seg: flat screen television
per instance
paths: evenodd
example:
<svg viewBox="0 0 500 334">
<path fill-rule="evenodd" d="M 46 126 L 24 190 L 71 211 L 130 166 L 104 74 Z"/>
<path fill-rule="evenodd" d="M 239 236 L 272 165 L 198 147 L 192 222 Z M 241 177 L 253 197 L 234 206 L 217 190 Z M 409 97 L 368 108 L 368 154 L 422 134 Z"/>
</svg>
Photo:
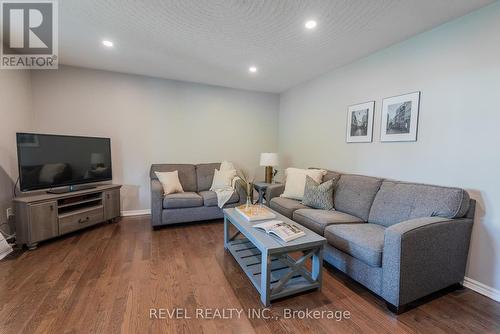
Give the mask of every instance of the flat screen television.
<svg viewBox="0 0 500 334">
<path fill-rule="evenodd" d="M 112 169 L 110 139 L 105 138 L 25 133 L 17 133 L 17 146 L 20 187 L 21 191 L 28 191 L 70 186 L 69 190 L 76 190 L 74 185 L 112 180 Z"/>
</svg>

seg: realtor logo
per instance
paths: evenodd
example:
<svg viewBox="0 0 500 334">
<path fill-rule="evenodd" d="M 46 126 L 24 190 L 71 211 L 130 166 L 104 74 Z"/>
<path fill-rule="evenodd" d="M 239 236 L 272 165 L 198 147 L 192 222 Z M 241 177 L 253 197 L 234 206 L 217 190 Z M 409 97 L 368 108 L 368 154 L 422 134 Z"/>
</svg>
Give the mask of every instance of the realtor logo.
<svg viewBox="0 0 500 334">
<path fill-rule="evenodd" d="M 5 69 L 57 69 L 58 65 L 58 45 L 57 22 L 57 4 L 56 0 L 32 0 L 28 1 L 20 0 L 0 1 L 1 37 L 0 68 Z"/>
</svg>

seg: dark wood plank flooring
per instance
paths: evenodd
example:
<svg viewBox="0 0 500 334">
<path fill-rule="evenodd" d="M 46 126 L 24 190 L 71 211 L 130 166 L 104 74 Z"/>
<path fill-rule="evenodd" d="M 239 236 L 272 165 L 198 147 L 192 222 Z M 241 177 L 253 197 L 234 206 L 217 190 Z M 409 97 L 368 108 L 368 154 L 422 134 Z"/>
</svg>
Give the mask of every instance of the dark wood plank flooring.
<svg viewBox="0 0 500 334">
<path fill-rule="evenodd" d="M 223 250 L 223 223 L 218 221 L 169 227 L 154 231 L 150 228 L 148 216 L 123 218 L 119 223 L 98 226 L 53 241 L 42 243 L 37 250 L 23 252 L 0 262 L 0 333 L 251 333 L 493 333 L 500 333 L 500 304 L 468 289 L 458 290 L 436 298 L 399 316 L 390 313 L 383 302 L 364 288 L 328 266 L 324 272 L 324 283 L 322 291 L 307 293 L 275 302 L 265 315 L 269 320 L 247 315 L 248 310 L 262 310 L 258 294 L 232 257 Z M 284 319 L 287 312 L 307 309 L 317 311 L 348 311 L 351 318 L 338 321 L 331 319 Z M 179 318 L 173 319 L 150 319 L 150 309 L 185 309 L 190 319 Z M 229 319 L 202 319 L 195 314 L 196 309 L 225 311 L 228 317 L 230 309 L 243 310 L 242 314 Z"/>
</svg>

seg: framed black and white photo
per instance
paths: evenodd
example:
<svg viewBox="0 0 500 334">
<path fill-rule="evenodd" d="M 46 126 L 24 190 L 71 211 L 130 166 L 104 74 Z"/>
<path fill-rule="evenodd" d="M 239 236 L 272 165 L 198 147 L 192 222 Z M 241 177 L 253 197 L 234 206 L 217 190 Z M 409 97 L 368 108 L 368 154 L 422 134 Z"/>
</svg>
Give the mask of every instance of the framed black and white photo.
<svg viewBox="0 0 500 334">
<path fill-rule="evenodd" d="M 347 123 L 346 138 L 346 142 L 351 143 L 372 142 L 373 127 L 374 107 L 375 103 L 376 102 L 372 101 L 351 106 L 348 109 Z"/>
<path fill-rule="evenodd" d="M 411 93 L 384 99 L 382 105 L 381 136 L 381 142 L 406 141 L 416 141 L 417 139 L 418 120 L 419 108 L 420 92 Z"/>
</svg>

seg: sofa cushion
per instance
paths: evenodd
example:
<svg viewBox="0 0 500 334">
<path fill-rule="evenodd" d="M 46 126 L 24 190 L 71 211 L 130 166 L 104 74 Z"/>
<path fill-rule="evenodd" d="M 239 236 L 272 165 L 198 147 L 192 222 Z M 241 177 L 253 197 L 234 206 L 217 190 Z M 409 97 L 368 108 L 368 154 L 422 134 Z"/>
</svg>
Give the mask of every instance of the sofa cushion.
<svg viewBox="0 0 500 334">
<path fill-rule="evenodd" d="M 367 176 L 343 174 L 340 178 L 335 189 L 334 196 L 334 206 L 336 210 L 350 214 L 363 219 L 364 221 L 368 220 L 369 213 L 375 196 L 379 189 L 382 182 L 382 179 Z"/>
<path fill-rule="evenodd" d="M 333 209 L 333 197 L 334 179 L 324 182 L 320 184 L 315 181 L 310 177 L 306 175 L 306 181 L 302 203 L 313 208 L 318 209 L 329 210 Z"/>
<path fill-rule="evenodd" d="M 339 181 L 341 174 L 337 172 L 328 170 L 326 170 L 326 174 L 323 177 L 323 182 L 326 182 L 330 180 L 334 180 L 334 184 L 337 184 L 338 180 Z"/>
<path fill-rule="evenodd" d="M 322 182 L 325 182 L 330 180 L 335 179 L 334 183 L 338 182 L 339 179 L 341 175 L 339 172 L 328 170 L 322 169 L 326 171 L 325 175 L 323 177 Z M 316 169 L 321 170 L 321 168 L 311 167 L 308 169 Z"/>
<path fill-rule="evenodd" d="M 184 208 L 195 207 L 203 206 L 203 198 L 198 194 L 194 192 L 186 192 L 182 193 L 176 193 L 167 195 L 164 197 L 163 204 L 164 209 Z"/>
<path fill-rule="evenodd" d="M 309 208 L 301 203 L 300 201 L 282 197 L 276 197 L 271 199 L 270 204 L 271 209 L 272 209 L 289 218 L 292 219 L 293 213 L 295 210 Z"/>
<path fill-rule="evenodd" d="M 220 169 L 220 163 L 208 163 L 204 164 L 200 164 L 196 165 L 196 176 L 197 180 L 198 192 L 205 191 L 209 190 L 211 186 L 213 181 L 214 173 L 215 169 Z"/>
<path fill-rule="evenodd" d="M 177 170 L 180 182 L 184 191 L 189 192 L 193 192 L 197 191 L 197 186 L 195 165 L 189 164 L 152 164 L 150 172 L 150 179 L 158 179 L 155 172 L 172 172 Z"/>
<path fill-rule="evenodd" d="M 324 235 L 325 228 L 330 225 L 335 224 L 358 223 L 363 223 L 363 220 L 357 217 L 344 213 L 338 211 L 330 210 L 304 209 L 298 209 L 293 214 L 293 220 L 308 228 L 321 235 Z"/>
<path fill-rule="evenodd" d="M 203 202 L 204 206 L 210 207 L 213 206 L 217 206 L 218 204 L 217 196 L 215 192 L 213 191 L 203 191 L 198 194 L 203 198 Z M 237 203 L 240 199 L 238 194 L 235 190 L 230 198 L 226 203 L 227 204 Z"/>
<path fill-rule="evenodd" d="M 463 189 L 421 184 L 392 181 L 384 181 L 374 200 L 369 217 L 369 222 L 386 226 L 390 226 L 397 223 L 414 218 L 431 217 L 437 216 L 451 219 L 463 217 L 468 211 L 470 200 L 468 193 Z"/>
<path fill-rule="evenodd" d="M 363 262 L 373 267 L 382 267 L 382 260 L 384 241 L 384 236 L 385 228 L 381 225 L 365 223 L 360 224 L 346 224 L 338 225 L 336 224 L 328 226 L 325 230 L 325 237 L 329 244 Z"/>
</svg>

